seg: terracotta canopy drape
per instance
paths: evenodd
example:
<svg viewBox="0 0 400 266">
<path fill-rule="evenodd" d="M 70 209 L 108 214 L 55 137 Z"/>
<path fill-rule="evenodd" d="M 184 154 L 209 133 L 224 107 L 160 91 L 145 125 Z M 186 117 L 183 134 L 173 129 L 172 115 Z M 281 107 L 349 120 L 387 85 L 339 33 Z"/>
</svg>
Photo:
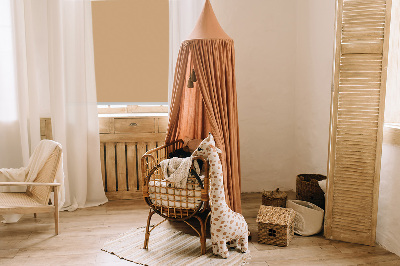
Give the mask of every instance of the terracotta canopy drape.
<svg viewBox="0 0 400 266">
<path fill-rule="evenodd" d="M 222 150 L 221 160 L 223 169 L 226 200 L 231 209 L 237 212 L 241 212 L 241 190 L 240 167 L 239 132 L 238 123 L 237 100 L 235 77 L 235 63 L 234 42 L 230 39 L 193 39 L 182 42 L 176 64 L 170 108 L 169 124 L 166 139 L 166 144 L 178 139 L 190 138 L 195 139 L 204 139 L 210 131 L 215 139 L 217 147 Z M 194 84 L 194 88 L 188 88 L 187 83 L 190 73 L 194 68 L 197 80 Z"/>
</svg>

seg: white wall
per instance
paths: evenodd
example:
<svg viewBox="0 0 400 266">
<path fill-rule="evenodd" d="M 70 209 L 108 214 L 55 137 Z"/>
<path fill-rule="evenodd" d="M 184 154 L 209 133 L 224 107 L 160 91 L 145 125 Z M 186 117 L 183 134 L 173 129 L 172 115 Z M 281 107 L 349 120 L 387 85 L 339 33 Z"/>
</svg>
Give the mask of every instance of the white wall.
<svg viewBox="0 0 400 266">
<path fill-rule="evenodd" d="M 293 162 L 294 133 L 293 128 L 294 106 L 295 47 L 296 37 L 296 5 L 294 0 L 277 1 L 263 0 L 252 0 L 248 1 L 236 0 L 220 0 L 212 2 L 216 14 L 223 28 L 235 42 L 236 58 L 236 68 L 241 154 L 242 184 L 242 191 L 257 191 L 278 186 L 287 188 L 291 187 L 291 178 L 294 173 L 292 168 Z"/>
<path fill-rule="evenodd" d="M 332 70 L 334 47 L 335 0 L 324 1 L 318 0 L 283 0 L 279 1 L 269 0 L 214 0 L 212 3 L 216 14 L 225 31 L 234 39 L 236 51 L 236 68 L 241 149 L 242 191 L 249 192 L 268 190 L 278 187 L 285 189 L 295 189 L 295 175 L 301 173 L 317 173 L 326 174 L 328 151 Z M 377 242 L 390 251 L 400 255 L 400 215 L 398 211 L 400 180 L 400 146 L 384 144 L 383 148 L 377 231 Z"/>
<path fill-rule="evenodd" d="M 327 174 L 328 147 L 329 137 L 330 109 L 332 74 L 332 69 L 334 53 L 334 36 L 335 8 L 335 0 L 322 1 L 318 0 L 304 0 L 300 1 L 296 1 L 297 13 L 296 69 L 295 94 L 295 173 L 314 173 Z"/>
<path fill-rule="evenodd" d="M 400 187 L 400 146 L 396 146 L 391 144 L 384 144 L 382 148 L 382 163 L 380 181 L 380 188 L 378 206 L 377 237 L 377 242 L 390 251 L 395 253 L 400 256 L 400 214 L 399 209 L 400 195 L 399 191 Z"/>
<path fill-rule="evenodd" d="M 212 4 L 215 12 L 223 28 L 235 40 L 236 58 L 236 69 L 241 149 L 242 191 L 247 192 L 269 190 L 278 187 L 282 189 L 294 189 L 296 173 L 319 173 L 326 174 L 328 138 L 330 91 L 333 51 L 334 0 L 325 1 L 315 0 L 283 0 L 279 1 L 271 0 L 213 0 Z"/>
</svg>

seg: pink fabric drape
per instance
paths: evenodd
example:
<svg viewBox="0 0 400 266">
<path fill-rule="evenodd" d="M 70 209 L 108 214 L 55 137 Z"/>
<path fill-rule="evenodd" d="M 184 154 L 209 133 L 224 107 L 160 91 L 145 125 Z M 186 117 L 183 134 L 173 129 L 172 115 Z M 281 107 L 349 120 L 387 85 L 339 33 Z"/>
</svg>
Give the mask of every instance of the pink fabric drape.
<svg viewBox="0 0 400 266">
<path fill-rule="evenodd" d="M 169 125 L 166 138 L 166 144 L 178 139 L 190 138 L 195 139 L 204 139 L 210 131 L 215 139 L 217 147 L 222 150 L 221 160 L 223 168 L 226 200 L 231 209 L 237 212 L 241 212 L 241 189 L 239 136 L 235 74 L 235 57 L 233 40 L 227 39 L 194 39 L 183 42 L 180 49 L 175 70 L 174 82 L 170 107 Z M 197 82 L 194 83 L 194 88 L 187 88 L 187 81 L 193 68 L 197 77 Z"/>
</svg>

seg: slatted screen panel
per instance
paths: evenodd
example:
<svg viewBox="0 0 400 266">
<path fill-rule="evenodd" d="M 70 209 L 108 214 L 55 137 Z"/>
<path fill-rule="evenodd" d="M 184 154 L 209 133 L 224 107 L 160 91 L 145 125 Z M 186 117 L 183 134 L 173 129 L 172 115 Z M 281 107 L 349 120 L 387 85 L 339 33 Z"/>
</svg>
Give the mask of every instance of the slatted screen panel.
<svg viewBox="0 0 400 266">
<path fill-rule="evenodd" d="M 387 0 L 338 0 L 336 15 L 336 37 L 334 78 L 332 96 L 328 178 L 328 186 L 325 228 L 325 234 L 327 238 L 363 244 L 371 245 L 375 243 L 376 220 L 379 180 L 381 148 L 387 62 L 387 50 L 391 2 Z"/>
</svg>

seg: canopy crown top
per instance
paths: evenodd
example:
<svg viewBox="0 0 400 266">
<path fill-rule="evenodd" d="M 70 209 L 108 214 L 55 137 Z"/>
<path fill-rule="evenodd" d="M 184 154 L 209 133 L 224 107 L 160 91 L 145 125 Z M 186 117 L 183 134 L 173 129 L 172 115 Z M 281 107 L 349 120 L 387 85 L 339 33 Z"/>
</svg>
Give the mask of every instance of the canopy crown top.
<svg viewBox="0 0 400 266">
<path fill-rule="evenodd" d="M 210 0 L 205 0 L 205 4 L 194 29 L 189 36 L 188 40 L 195 39 L 231 39 L 224 31 L 219 23 L 213 10 L 211 5 Z"/>
</svg>

